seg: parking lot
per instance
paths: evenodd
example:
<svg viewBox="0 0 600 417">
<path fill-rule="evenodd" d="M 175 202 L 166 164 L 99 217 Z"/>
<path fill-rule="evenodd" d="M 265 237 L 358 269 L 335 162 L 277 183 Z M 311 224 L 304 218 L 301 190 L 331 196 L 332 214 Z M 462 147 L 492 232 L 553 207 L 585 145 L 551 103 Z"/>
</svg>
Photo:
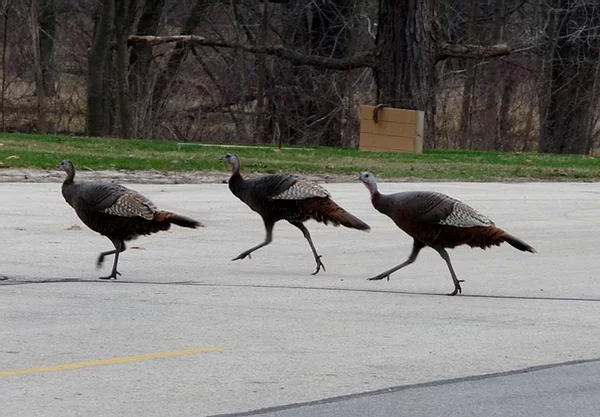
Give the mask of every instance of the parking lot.
<svg viewBox="0 0 600 417">
<path fill-rule="evenodd" d="M 597 268 L 600 249 L 600 183 L 380 183 L 381 193 L 420 189 L 441 191 L 466 202 L 495 221 L 497 225 L 537 248 L 538 254 L 522 253 L 507 245 L 485 251 L 462 247 L 449 252 L 458 277 L 464 279 L 462 296 L 444 296 L 454 288 L 445 263 L 434 250 L 424 249 L 415 264 L 393 274 L 389 282 L 365 279 L 406 260 L 413 241 L 370 205 L 368 190 L 358 183 L 325 184 L 336 202 L 371 225 L 371 233 L 307 223 L 327 271 L 312 277 L 314 262 L 308 245 L 299 230 L 283 222 L 276 224 L 274 242 L 244 260 L 232 262 L 232 257 L 264 240 L 262 219 L 231 194 L 225 184 L 171 185 L 128 184 L 163 208 L 196 218 L 207 226 L 196 230 L 178 228 L 131 242 L 121 257 L 119 281 L 99 281 L 97 277 L 110 271 L 111 257 L 100 271 L 94 266 L 99 252 L 113 249 L 109 240 L 87 229 L 61 197 L 59 184 L 0 184 L 0 237 L 0 362 L 0 400 L 3 416 L 199 416 L 260 411 L 273 416 L 390 415 L 391 410 L 409 416 L 493 415 L 493 409 L 506 411 L 497 415 L 535 415 L 529 406 L 545 415 L 590 415 L 600 393 L 597 383 L 600 373 L 600 288 Z M 543 398 L 555 398 L 553 407 Z M 514 400 L 528 394 L 529 401 Z"/>
</svg>

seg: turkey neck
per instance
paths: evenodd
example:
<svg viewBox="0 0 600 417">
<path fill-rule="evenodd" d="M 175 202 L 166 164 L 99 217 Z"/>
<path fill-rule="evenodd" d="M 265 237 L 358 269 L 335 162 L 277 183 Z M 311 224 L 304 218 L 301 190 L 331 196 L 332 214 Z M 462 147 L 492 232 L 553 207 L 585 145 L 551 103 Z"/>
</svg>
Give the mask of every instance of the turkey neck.
<svg viewBox="0 0 600 417">
<path fill-rule="evenodd" d="M 239 168 L 235 168 L 237 169 L 234 169 L 231 176 L 229 180 L 229 187 L 232 192 L 237 196 L 238 195 L 238 191 L 242 188 L 244 181 L 239 171 Z"/>
<path fill-rule="evenodd" d="M 73 184 L 75 175 L 75 169 L 72 165 L 67 173 L 67 176 L 63 183 L 63 187 L 65 185 L 69 185 Z"/>
<path fill-rule="evenodd" d="M 393 212 L 393 205 L 391 200 L 388 196 L 380 194 L 377 190 L 372 193 L 371 200 L 374 208 L 382 213 L 387 214 Z"/>
<path fill-rule="evenodd" d="M 72 196 L 73 198 L 74 189 L 76 184 L 74 183 L 75 169 L 73 166 L 67 173 L 67 177 L 64 181 L 62 185 L 62 192 L 63 196 L 68 203 L 73 207 Z"/>
</svg>

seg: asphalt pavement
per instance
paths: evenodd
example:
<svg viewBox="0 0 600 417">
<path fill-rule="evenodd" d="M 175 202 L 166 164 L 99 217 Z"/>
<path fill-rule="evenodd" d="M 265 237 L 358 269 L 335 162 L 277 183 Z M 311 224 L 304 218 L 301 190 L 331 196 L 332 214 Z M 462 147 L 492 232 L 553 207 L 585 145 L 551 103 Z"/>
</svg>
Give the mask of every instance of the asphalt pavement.
<svg viewBox="0 0 600 417">
<path fill-rule="evenodd" d="M 0 332 L 0 402 L 3 416 L 187 416 L 264 414 L 270 416 L 450 416 L 491 415 L 514 416 L 596 416 L 600 395 L 597 382 L 600 378 L 600 287 L 597 275 L 600 216 L 600 183 L 381 183 L 380 191 L 437 190 L 459 198 L 493 219 L 497 225 L 537 248 L 538 254 L 522 253 L 507 245 L 487 250 L 459 248 L 449 252 L 459 278 L 464 279 L 462 296 L 444 296 L 454 288 L 444 262 L 434 250 L 425 249 L 414 264 L 393 274 L 389 282 L 365 280 L 407 259 L 412 240 L 371 207 L 367 190 L 359 183 L 325 185 L 337 202 L 372 226 L 370 233 L 306 223 L 327 270 L 313 277 L 314 262 L 308 245 L 297 228 L 278 222 L 273 243 L 252 255 L 252 260 L 230 261 L 234 256 L 264 240 L 264 229 L 260 217 L 231 195 L 225 184 L 173 185 L 128 185 L 152 199 L 158 206 L 201 220 L 207 227 L 195 230 L 177 228 L 131 242 L 120 258 L 120 280 L 108 282 L 96 279 L 110 270 L 111 257 L 100 271 L 94 267 L 98 253 L 112 248 L 110 241 L 88 230 L 62 198 L 59 183 L 37 184 L 0 184 L 0 277 Z"/>
</svg>

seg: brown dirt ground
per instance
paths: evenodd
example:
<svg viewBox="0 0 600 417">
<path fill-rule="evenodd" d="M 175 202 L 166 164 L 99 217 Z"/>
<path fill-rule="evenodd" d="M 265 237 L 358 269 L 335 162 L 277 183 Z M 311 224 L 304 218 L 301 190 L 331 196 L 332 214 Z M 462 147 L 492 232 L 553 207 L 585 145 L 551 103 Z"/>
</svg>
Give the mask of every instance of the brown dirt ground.
<svg viewBox="0 0 600 417">
<path fill-rule="evenodd" d="M 216 183 L 226 183 L 230 175 L 228 172 L 210 171 L 197 171 L 173 172 L 116 170 L 106 171 L 86 171 L 80 170 L 76 172 L 78 179 L 90 181 L 103 181 L 121 183 L 175 184 Z M 31 169 L 0 169 L 0 183 L 57 183 L 63 181 L 65 174 L 59 170 Z M 320 175 L 308 174 L 300 175 L 304 178 L 322 182 L 357 182 L 357 174 L 324 174 Z"/>
</svg>

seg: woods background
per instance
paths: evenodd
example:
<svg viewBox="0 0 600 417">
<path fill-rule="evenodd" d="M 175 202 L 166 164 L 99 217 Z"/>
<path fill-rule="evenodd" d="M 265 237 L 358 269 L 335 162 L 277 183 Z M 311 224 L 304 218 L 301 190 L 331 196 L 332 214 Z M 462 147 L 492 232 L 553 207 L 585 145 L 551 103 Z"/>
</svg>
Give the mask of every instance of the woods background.
<svg viewBox="0 0 600 417">
<path fill-rule="evenodd" d="M 360 104 L 383 104 L 426 111 L 425 148 L 475 149 L 589 154 L 600 145 L 600 2 L 593 0 L 359 0 L 2 0 L 0 14 L 2 67 L 0 100 L 1 130 L 8 131 L 165 139 L 230 143 L 266 143 L 357 146 Z"/>
</svg>

